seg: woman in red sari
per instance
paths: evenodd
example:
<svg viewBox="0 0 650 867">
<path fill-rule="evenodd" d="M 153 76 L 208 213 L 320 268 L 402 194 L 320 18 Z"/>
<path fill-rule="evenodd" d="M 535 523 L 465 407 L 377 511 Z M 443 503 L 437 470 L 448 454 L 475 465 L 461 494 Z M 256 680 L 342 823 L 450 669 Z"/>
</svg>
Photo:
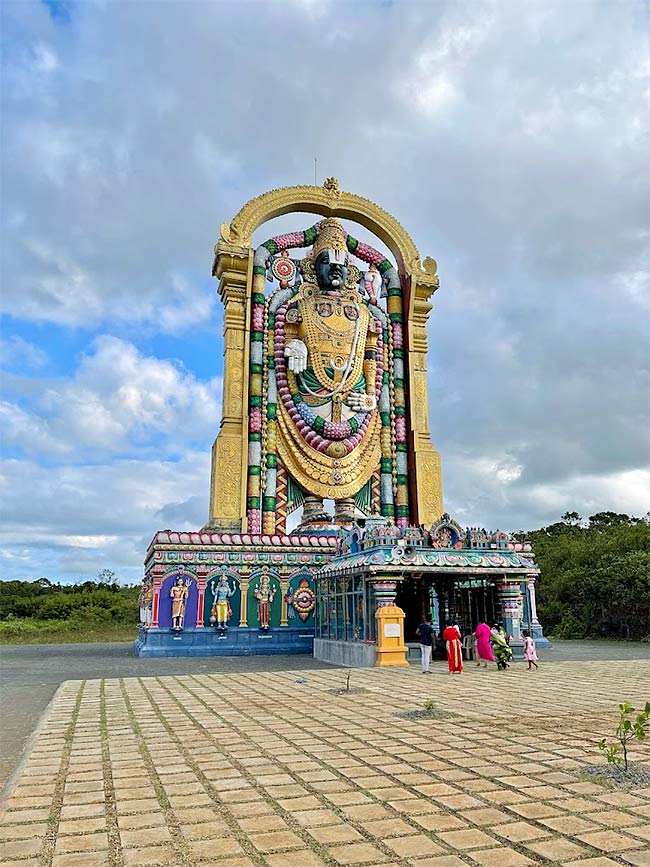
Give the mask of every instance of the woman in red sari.
<svg viewBox="0 0 650 867">
<path fill-rule="evenodd" d="M 449 622 L 443 633 L 443 639 L 446 643 L 449 673 L 461 673 L 463 669 L 461 642 L 461 634 L 458 626 Z"/>
</svg>

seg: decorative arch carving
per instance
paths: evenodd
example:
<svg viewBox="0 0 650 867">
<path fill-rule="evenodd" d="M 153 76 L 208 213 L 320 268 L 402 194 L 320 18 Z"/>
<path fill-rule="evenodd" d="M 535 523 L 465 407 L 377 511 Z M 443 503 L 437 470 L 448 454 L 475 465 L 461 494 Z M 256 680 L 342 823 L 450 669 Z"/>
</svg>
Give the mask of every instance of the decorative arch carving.
<svg viewBox="0 0 650 867">
<path fill-rule="evenodd" d="M 234 252 L 228 247 L 235 246 L 250 248 L 253 233 L 258 227 L 279 216 L 292 212 L 314 213 L 327 217 L 337 217 L 357 222 L 374 234 L 387 246 L 397 261 L 398 269 L 406 275 L 427 278 L 435 277 L 436 270 L 434 260 L 425 258 L 425 268 L 421 266 L 419 253 L 411 237 L 396 218 L 372 201 L 358 195 L 340 190 L 337 180 L 330 177 L 322 187 L 308 185 L 285 187 L 269 191 L 252 199 L 243 206 L 230 223 L 224 223 L 221 227 L 221 237 L 215 248 L 215 254 Z"/>
</svg>

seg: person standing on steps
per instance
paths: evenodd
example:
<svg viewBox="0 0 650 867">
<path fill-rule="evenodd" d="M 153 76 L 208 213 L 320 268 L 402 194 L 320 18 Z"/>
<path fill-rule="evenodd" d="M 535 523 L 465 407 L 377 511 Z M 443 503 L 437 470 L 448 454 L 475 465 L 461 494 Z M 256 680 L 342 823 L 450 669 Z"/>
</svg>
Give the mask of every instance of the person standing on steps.
<svg viewBox="0 0 650 867">
<path fill-rule="evenodd" d="M 433 635 L 433 628 L 430 619 L 425 618 L 416 631 L 416 635 L 419 639 L 421 654 L 422 673 L 426 674 L 430 672 L 430 663 L 432 651 Z"/>
</svg>

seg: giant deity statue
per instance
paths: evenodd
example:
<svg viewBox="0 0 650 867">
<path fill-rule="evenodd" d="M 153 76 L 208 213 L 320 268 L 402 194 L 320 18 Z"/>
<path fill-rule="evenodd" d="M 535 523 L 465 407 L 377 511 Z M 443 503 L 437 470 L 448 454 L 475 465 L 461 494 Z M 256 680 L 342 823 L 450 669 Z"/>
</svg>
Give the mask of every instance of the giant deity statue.
<svg viewBox="0 0 650 867">
<path fill-rule="evenodd" d="M 275 342 L 284 347 L 283 358 L 276 350 L 276 375 L 279 387 L 278 417 L 279 423 L 278 452 L 287 470 L 304 491 L 303 524 L 330 519 L 323 509 L 323 498 L 335 493 L 335 522 L 346 521 L 354 516 L 354 496 L 368 481 L 378 466 L 381 452 L 380 436 L 381 419 L 376 411 L 382 383 L 383 358 L 376 360 L 386 315 L 377 306 L 377 297 L 363 298 L 358 287 L 360 272 L 350 261 L 347 246 L 347 234 L 338 220 L 330 219 L 321 223 L 311 254 L 300 263 L 304 280 L 275 327 Z"/>
<path fill-rule="evenodd" d="M 428 428 L 425 321 L 430 307 L 427 300 L 436 287 L 435 262 L 426 259 L 424 269 L 409 237 L 393 219 L 367 200 L 341 192 L 332 178 L 322 188 L 286 188 L 251 201 L 230 224 L 223 226 L 214 267 L 226 307 L 225 330 L 224 412 L 221 431 L 213 450 L 211 516 L 206 528 L 219 527 L 255 534 L 284 534 L 288 514 L 303 506 L 300 530 L 326 532 L 350 521 L 358 510 L 366 514 L 380 514 L 401 526 L 436 519 L 442 512 L 439 456 L 431 444 Z M 291 210 L 295 201 L 295 211 L 316 210 L 326 217 L 309 228 L 270 238 L 251 252 L 241 242 L 260 221 Z M 339 211 L 369 226 L 381 228 L 382 240 L 397 254 L 397 265 L 375 248 L 353 237 L 338 217 Z M 334 500 L 333 520 L 324 507 L 324 500 Z M 242 434 L 247 440 L 247 452 L 242 452 Z M 268 198 L 269 209 L 258 204 Z"/>
</svg>

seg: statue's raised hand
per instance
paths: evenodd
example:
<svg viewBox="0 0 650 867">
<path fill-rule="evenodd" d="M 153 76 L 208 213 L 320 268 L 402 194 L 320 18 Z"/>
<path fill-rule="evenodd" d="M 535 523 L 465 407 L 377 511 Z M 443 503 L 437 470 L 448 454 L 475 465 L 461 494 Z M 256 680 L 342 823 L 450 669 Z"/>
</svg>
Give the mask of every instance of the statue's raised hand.
<svg viewBox="0 0 650 867">
<path fill-rule="evenodd" d="M 304 342 L 298 339 L 291 339 L 287 344 L 284 351 L 284 355 L 288 360 L 288 366 L 291 371 L 297 374 L 304 372 L 307 367 L 307 348 Z"/>
<path fill-rule="evenodd" d="M 346 401 L 347 405 L 356 412 L 361 411 L 370 412 L 376 408 L 376 397 L 363 392 L 350 392 Z"/>
</svg>

